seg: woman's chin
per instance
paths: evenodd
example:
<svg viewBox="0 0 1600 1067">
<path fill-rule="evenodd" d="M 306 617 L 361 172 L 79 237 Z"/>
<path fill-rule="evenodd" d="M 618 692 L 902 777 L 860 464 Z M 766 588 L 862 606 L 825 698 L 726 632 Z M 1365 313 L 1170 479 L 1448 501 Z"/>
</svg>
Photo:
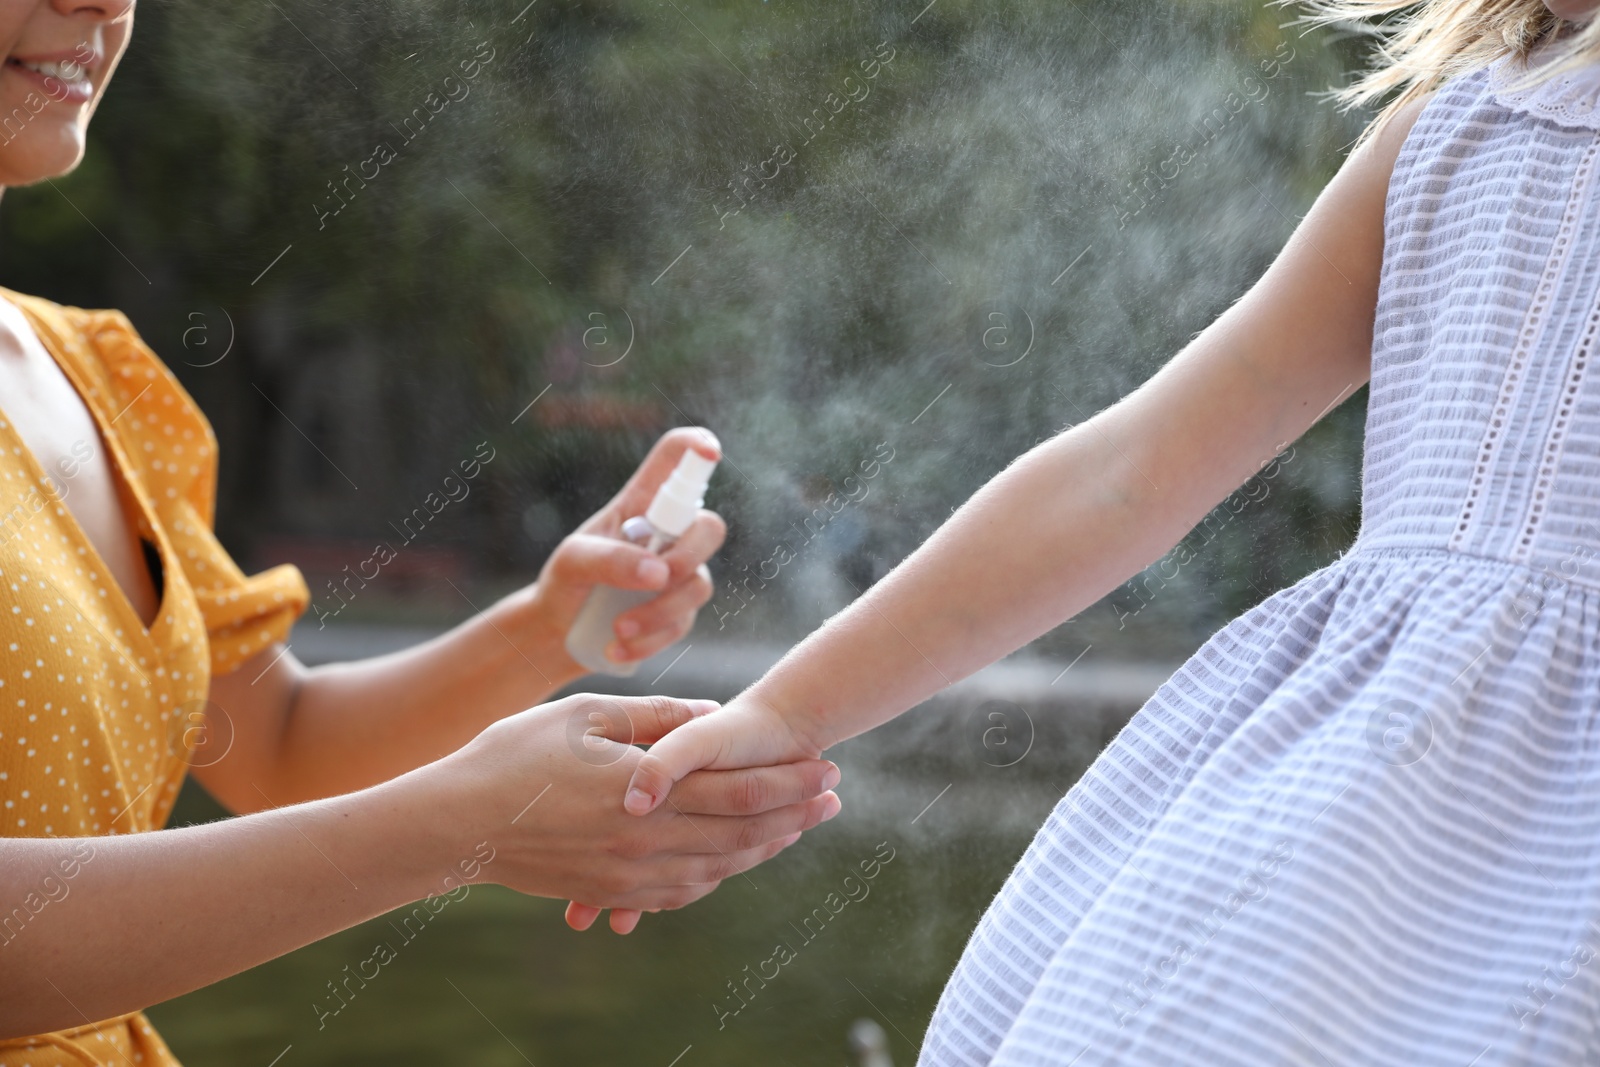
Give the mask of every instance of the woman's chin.
<svg viewBox="0 0 1600 1067">
<path fill-rule="evenodd" d="M 61 136 L 54 138 L 15 138 L 11 144 L 0 146 L 0 186 L 15 187 L 29 185 L 64 176 L 72 171 L 83 158 L 85 145 L 82 138 L 64 130 Z"/>
</svg>

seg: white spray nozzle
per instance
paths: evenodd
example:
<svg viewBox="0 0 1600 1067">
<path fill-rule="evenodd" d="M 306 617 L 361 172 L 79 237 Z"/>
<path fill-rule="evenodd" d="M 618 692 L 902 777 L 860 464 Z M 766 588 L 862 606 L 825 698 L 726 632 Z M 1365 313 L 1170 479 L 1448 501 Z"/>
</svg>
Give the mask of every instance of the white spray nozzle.
<svg viewBox="0 0 1600 1067">
<path fill-rule="evenodd" d="M 658 530 L 674 538 L 682 535 L 693 522 L 703 502 L 704 493 L 718 462 L 690 449 L 684 453 L 673 473 L 657 492 L 644 517 Z"/>
</svg>

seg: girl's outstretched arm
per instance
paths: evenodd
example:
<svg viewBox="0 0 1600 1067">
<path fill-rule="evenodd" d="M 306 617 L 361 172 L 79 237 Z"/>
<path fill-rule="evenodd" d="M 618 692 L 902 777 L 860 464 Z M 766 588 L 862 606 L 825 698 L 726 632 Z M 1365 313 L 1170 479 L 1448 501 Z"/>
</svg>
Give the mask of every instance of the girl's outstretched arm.
<svg viewBox="0 0 1600 1067">
<path fill-rule="evenodd" d="M 1386 193 L 1395 158 L 1426 97 L 1406 107 L 1347 159 L 1267 271 L 1249 291 L 1148 381 L 1116 404 L 1027 453 L 984 487 L 890 575 L 799 645 L 736 701 L 674 733 L 652 748 L 634 771 L 625 806 L 637 814 L 654 809 L 681 776 L 698 767 L 736 767 L 806 758 L 893 717 L 937 691 L 1019 647 L 1091 605 L 1167 552 L 1224 498 L 1367 379 L 1382 257 Z M 1262 214 L 1277 210 L 1263 198 Z"/>
</svg>

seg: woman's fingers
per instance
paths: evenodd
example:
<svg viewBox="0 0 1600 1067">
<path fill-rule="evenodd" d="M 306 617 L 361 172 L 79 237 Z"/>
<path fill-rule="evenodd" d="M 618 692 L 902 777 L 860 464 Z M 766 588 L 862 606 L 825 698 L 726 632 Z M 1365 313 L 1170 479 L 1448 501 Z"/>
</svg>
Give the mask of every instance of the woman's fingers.
<svg viewBox="0 0 1600 1067">
<path fill-rule="evenodd" d="M 811 800 L 753 816 L 679 816 L 654 831 L 661 851 L 720 856 L 747 852 L 810 829 L 836 816 L 843 805 L 835 793 L 827 792 Z M 689 881 L 704 881 L 708 878 L 694 878 Z"/>
<path fill-rule="evenodd" d="M 659 591 L 668 588 L 672 579 L 671 567 L 664 558 L 628 541 L 592 533 L 576 532 L 563 539 L 547 562 L 544 577 L 546 585 L 553 583 L 562 589 L 585 595 L 596 585 L 607 585 L 629 590 Z"/>
<path fill-rule="evenodd" d="M 566 907 L 566 922 L 573 929 L 581 932 L 589 929 L 604 909 L 572 902 Z M 612 908 L 608 924 L 614 932 L 623 935 L 630 933 L 636 928 L 642 916 L 642 911 L 632 908 Z"/>
<path fill-rule="evenodd" d="M 613 914 L 612 927 L 618 933 L 630 932 L 637 924 L 639 916 L 644 912 L 656 912 L 683 908 L 708 895 L 720 885 L 719 881 L 663 886 L 629 892 L 617 898 L 610 907 Z M 573 929 L 583 931 L 590 929 L 595 921 L 608 908 L 571 901 L 566 908 L 567 922 Z M 631 912 L 632 918 L 625 931 L 616 929 L 619 914 L 626 921 Z M 749 861 L 749 866 L 754 866 L 759 860 Z M 771 850 L 774 855 L 779 849 Z"/>
<path fill-rule="evenodd" d="M 691 618 L 698 609 L 710 599 L 714 589 L 708 567 L 702 562 L 680 580 L 675 577 L 672 585 L 655 598 L 619 614 L 615 622 L 615 631 L 621 639 L 630 640 L 640 635 L 664 628 L 687 617 Z"/>
<path fill-rule="evenodd" d="M 716 881 L 658 887 L 627 894 L 613 902 L 614 909 L 631 910 L 643 912 L 653 912 L 665 910 L 676 910 L 687 906 L 715 891 L 720 883 Z"/>
<path fill-rule="evenodd" d="M 837 798 L 827 794 L 830 804 L 820 797 L 817 811 L 801 813 L 801 829 L 749 848 L 672 857 L 661 866 L 659 874 L 663 884 L 622 894 L 611 903 L 610 927 L 617 934 L 628 934 L 636 928 L 644 911 L 672 910 L 686 906 L 713 891 L 722 880 L 749 870 L 770 859 L 797 841 L 805 830 L 839 811 Z M 582 931 L 590 929 L 605 907 L 569 901 L 564 918 L 571 929 Z M 707 837 L 722 835 L 727 828 L 712 825 Z M 755 820 L 728 820 L 747 823 Z"/>
<path fill-rule="evenodd" d="M 815 810 L 778 812 L 766 817 L 780 816 L 799 827 L 775 839 L 763 840 L 753 847 L 720 849 L 693 855 L 676 855 L 664 861 L 653 875 L 661 884 L 620 894 L 606 903 L 612 910 L 610 925 L 614 932 L 624 935 L 637 927 L 641 912 L 680 908 L 711 892 L 722 880 L 758 866 L 796 842 L 804 831 L 837 813 L 839 809 L 837 798 L 830 793 L 814 802 Z M 606 907 L 570 901 L 565 912 L 565 920 L 573 930 L 588 931 Z M 739 833 L 710 820 L 705 839 L 739 840 Z M 775 819 L 751 834 L 751 838 L 764 838 Z M 758 820 L 730 819 L 729 823 L 752 823 Z"/>
<path fill-rule="evenodd" d="M 720 458 L 720 447 L 708 430 L 683 428 L 664 434 L 615 499 L 561 542 L 543 566 L 537 585 L 536 603 L 563 627 L 570 623 L 591 591 L 598 585 L 659 594 L 675 592 L 688 585 L 687 594 L 674 601 L 670 617 L 658 613 L 634 622 L 637 635 L 662 628 L 661 618 L 692 624 L 694 611 L 709 595 L 709 577 L 697 572 L 726 536 L 726 523 L 714 513 L 703 510 L 673 545 L 659 555 L 618 536 L 625 519 L 645 513 L 657 489 L 663 484 L 686 451 L 692 449 L 709 458 Z"/>
<path fill-rule="evenodd" d="M 676 910 L 709 894 L 726 878 L 750 870 L 775 856 L 798 840 L 802 833 L 796 832 L 753 848 L 723 854 L 711 853 L 695 856 L 676 856 L 662 865 L 659 872 L 663 884 L 626 892 L 606 902 L 613 913 Z M 604 907 L 573 902 L 567 906 L 567 921 L 574 929 L 585 930 L 591 927 Z M 636 916 L 626 929 L 632 930 L 638 921 Z"/>
<path fill-rule="evenodd" d="M 719 709 L 721 705 L 717 701 L 696 699 L 689 700 L 664 696 L 634 697 L 606 697 L 584 694 L 570 699 L 585 702 L 571 714 L 583 717 L 588 724 L 583 733 L 627 745 L 655 743 L 674 730 L 697 718 Z"/>
<path fill-rule="evenodd" d="M 702 427 L 681 427 L 669 431 L 660 438 L 629 480 L 595 520 L 610 516 L 615 523 L 644 513 L 658 489 L 672 473 L 685 451 L 692 448 L 708 458 L 721 460 L 720 444 L 714 434 Z"/>
<path fill-rule="evenodd" d="M 660 595 L 619 615 L 613 623 L 617 644 L 607 652 L 611 658 L 624 661 L 643 659 L 681 639 L 692 627 L 696 613 L 712 596 L 714 587 L 706 562 L 721 546 L 726 535 L 726 522 L 714 512 L 701 510 L 696 520 L 676 543 L 658 558 L 667 566 L 670 577 Z"/>
<path fill-rule="evenodd" d="M 622 614 L 614 622 L 615 640 L 606 651 L 608 657 L 621 662 L 645 659 L 680 640 L 691 630 L 699 608 L 710 599 L 713 588 L 708 568 L 703 565 L 690 579 L 649 602 Z"/>
<path fill-rule="evenodd" d="M 692 885 L 719 881 L 747 871 L 770 859 L 797 841 L 802 833 L 795 832 L 784 837 L 767 842 L 757 847 L 724 854 L 716 853 L 679 857 L 669 862 L 663 871 L 666 880 L 673 883 L 681 882 Z"/>
<path fill-rule="evenodd" d="M 680 813 L 731 816 L 753 815 L 807 801 L 835 787 L 842 777 L 839 767 L 830 761 L 817 759 L 766 767 L 731 770 L 703 770 L 690 773 L 674 786 L 672 803 Z"/>
<path fill-rule="evenodd" d="M 722 545 L 727 535 L 727 523 L 718 513 L 701 508 L 693 524 L 660 557 L 669 567 L 674 584 L 690 578 Z"/>
</svg>

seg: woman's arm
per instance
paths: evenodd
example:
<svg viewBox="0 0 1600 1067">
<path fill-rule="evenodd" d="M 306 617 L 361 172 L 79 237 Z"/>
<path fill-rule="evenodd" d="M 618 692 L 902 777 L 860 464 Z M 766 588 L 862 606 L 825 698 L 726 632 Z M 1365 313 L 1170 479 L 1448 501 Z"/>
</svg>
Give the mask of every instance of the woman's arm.
<svg viewBox="0 0 1600 1067">
<path fill-rule="evenodd" d="M 815 795 L 830 769 L 822 763 L 790 766 L 753 778 L 715 772 L 684 782 L 687 804 L 719 814 L 692 818 L 668 810 L 642 821 L 623 814 L 616 800 L 640 754 L 638 749 L 592 733 L 574 749 L 567 730 L 570 721 L 618 725 L 608 736 L 650 741 L 706 709 L 682 701 L 578 696 L 506 718 L 448 757 L 381 785 L 344 796 L 188 828 L 97 838 L 0 839 L 0 1037 L 28 1035 L 80 1025 L 150 1005 L 212 982 L 404 904 L 478 882 L 494 882 L 540 896 L 597 898 L 627 909 L 677 908 L 709 892 L 719 880 L 769 857 L 839 809 L 834 794 Z M 761 791 L 787 806 L 757 816 L 742 815 Z"/>
<path fill-rule="evenodd" d="M 659 596 L 617 618 L 619 628 L 634 624 L 636 633 L 619 641 L 622 659 L 641 660 L 684 636 L 712 590 L 705 562 L 721 544 L 726 530 L 719 516 L 706 510 L 668 551 L 657 557 L 617 536 L 623 520 L 644 512 L 655 492 L 689 447 L 715 459 L 721 455 L 715 438 L 703 429 L 680 428 L 664 435 L 616 498 L 557 547 L 532 585 L 498 601 L 438 638 L 390 655 L 307 669 L 283 645 L 273 644 L 230 673 L 213 679 L 204 737 L 226 747 L 226 754 L 197 761 L 193 776 L 233 812 L 253 812 L 272 804 L 311 800 L 377 784 L 456 750 L 493 722 L 540 702 L 585 673 L 563 647 L 570 624 L 595 584 L 661 591 Z"/>
<path fill-rule="evenodd" d="M 641 763 L 626 801 L 631 811 L 651 811 L 681 774 L 696 767 L 749 765 L 818 754 L 829 746 L 887 720 L 1085 609 L 1163 555 L 1241 483 L 1367 380 L 1382 255 L 1385 198 L 1398 148 L 1425 100 L 1414 103 L 1347 159 L 1261 280 L 1152 378 L 1115 405 L 1026 454 L 982 489 L 894 572 L 798 646 L 736 702 L 657 744 Z"/>
</svg>

